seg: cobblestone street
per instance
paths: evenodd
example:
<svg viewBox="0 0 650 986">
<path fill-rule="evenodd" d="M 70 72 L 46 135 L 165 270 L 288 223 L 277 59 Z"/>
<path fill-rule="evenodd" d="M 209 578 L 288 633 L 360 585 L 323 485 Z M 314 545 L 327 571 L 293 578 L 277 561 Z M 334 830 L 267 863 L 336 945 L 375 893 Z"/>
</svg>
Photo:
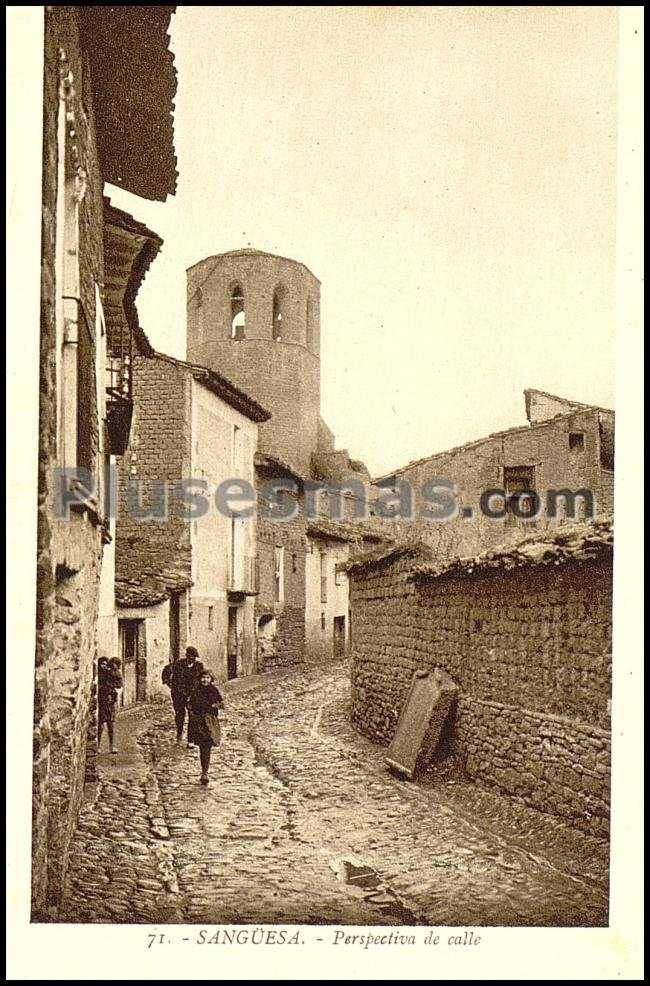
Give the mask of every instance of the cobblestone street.
<svg viewBox="0 0 650 986">
<path fill-rule="evenodd" d="M 401 781 L 384 770 L 384 751 L 356 734 L 348 724 L 348 668 L 331 667 L 238 680 L 227 686 L 222 746 L 214 754 L 209 788 L 199 786 L 198 751 L 176 746 L 170 705 L 142 706 L 121 714 L 119 725 L 120 754 L 100 756 L 100 781 L 86 799 L 74 842 L 60 920 L 72 922 L 219 923 L 284 923 L 591 926 L 607 924 L 607 844 L 563 826 L 555 820 L 475 786 L 446 770 L 417 785 Z"/>
</svg>

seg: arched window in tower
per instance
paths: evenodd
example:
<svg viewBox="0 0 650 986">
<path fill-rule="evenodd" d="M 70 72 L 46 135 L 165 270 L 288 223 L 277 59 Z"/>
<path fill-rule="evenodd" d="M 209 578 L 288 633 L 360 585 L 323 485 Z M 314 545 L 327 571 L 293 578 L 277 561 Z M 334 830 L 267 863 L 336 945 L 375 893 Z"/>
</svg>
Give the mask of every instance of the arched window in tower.
<svg viewBox="0 0 650 986">
<path fill-rule="evenodd" d="M 231 293 L 231 338 L 235 340 L 241 340 L 245 338 L 245 326 L 246 324 L 244 294 L 243 289 L 239 283 L 233 286 Z"/>
<path fill-rule="evenodd" d="M 273 297 L 272 328 L 272 337 L 274 341 L 281 341 L 286 331 L 286 316 L 285 312 L 286 296 L 286 291 L 283 286 L 278 286 L 275 291 Z"/>
<path fill-rule="evenodd" d="M 306 305 L 306 342 L 307 348 L 313 351 L 316 343 L 315 336 L 315 309 L 314 302 L 311 296 L 309 296 Z"/>
</svg>

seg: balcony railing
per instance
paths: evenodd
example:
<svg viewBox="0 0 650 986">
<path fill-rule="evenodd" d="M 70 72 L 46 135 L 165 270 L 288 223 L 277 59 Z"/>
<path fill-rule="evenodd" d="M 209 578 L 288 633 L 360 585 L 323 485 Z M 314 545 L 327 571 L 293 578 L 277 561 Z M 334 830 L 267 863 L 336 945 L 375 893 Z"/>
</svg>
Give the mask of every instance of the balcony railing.
<svg viewBox="0 0 650 986">
<path fill-rule="evenodd" d="M 112 455 L 123 455 L 126 451 L 128 446 L 133 409 L 132 392 L 131 361 L 128 355 L 118 357 L 109 355 L 107 359 L 106 400 L 106 421 L 109 451 Z"/>
<path fill-rule="evenodd" d="M 257 557 L 253 555 L 244 555 L 233 567 L 229 576 L 227 589 L 229 593 L 242 596 L 250 596 L 259 594 L 259 574 Z"/>
</svg>

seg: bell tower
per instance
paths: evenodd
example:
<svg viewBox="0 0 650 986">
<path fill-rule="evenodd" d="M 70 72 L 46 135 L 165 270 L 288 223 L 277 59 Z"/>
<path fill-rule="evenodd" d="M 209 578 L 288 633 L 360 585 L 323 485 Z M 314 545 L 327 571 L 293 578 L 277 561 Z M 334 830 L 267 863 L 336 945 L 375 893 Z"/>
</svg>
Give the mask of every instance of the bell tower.
<svg viewBox="0 0 650 986">
<path fill-rule="evenodd" d="M 320 282 L 302 263 L 252 249 L 242 249 L 206 258 L 187 271 L 187 358 L 225 376 L 271 412 L 272 419 L 260 426 L 259 439 L 260 450 L 287 463 L 304 478 L 311 476 L 311 459 L 318 446 L 320 411 Z"/>
</svg>

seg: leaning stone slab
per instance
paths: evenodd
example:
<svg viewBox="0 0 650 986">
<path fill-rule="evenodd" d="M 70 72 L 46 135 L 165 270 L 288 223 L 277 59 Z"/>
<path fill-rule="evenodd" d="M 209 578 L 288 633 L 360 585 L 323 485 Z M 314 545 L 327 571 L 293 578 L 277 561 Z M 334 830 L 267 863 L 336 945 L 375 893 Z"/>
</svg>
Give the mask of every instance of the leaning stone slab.
<svg viewBox="0 0 650 986">
<path fill-rule="evenodd" d="M 421 766 L 432 756 L 439 744 L 443 727 L 458 693 L 458 686 L 442 668 L 431 671 L 415 671 L 408 695 L 402 710 L 386 759 L 388 767 L 399 774 L 413 779 Z"/>
</svg>

